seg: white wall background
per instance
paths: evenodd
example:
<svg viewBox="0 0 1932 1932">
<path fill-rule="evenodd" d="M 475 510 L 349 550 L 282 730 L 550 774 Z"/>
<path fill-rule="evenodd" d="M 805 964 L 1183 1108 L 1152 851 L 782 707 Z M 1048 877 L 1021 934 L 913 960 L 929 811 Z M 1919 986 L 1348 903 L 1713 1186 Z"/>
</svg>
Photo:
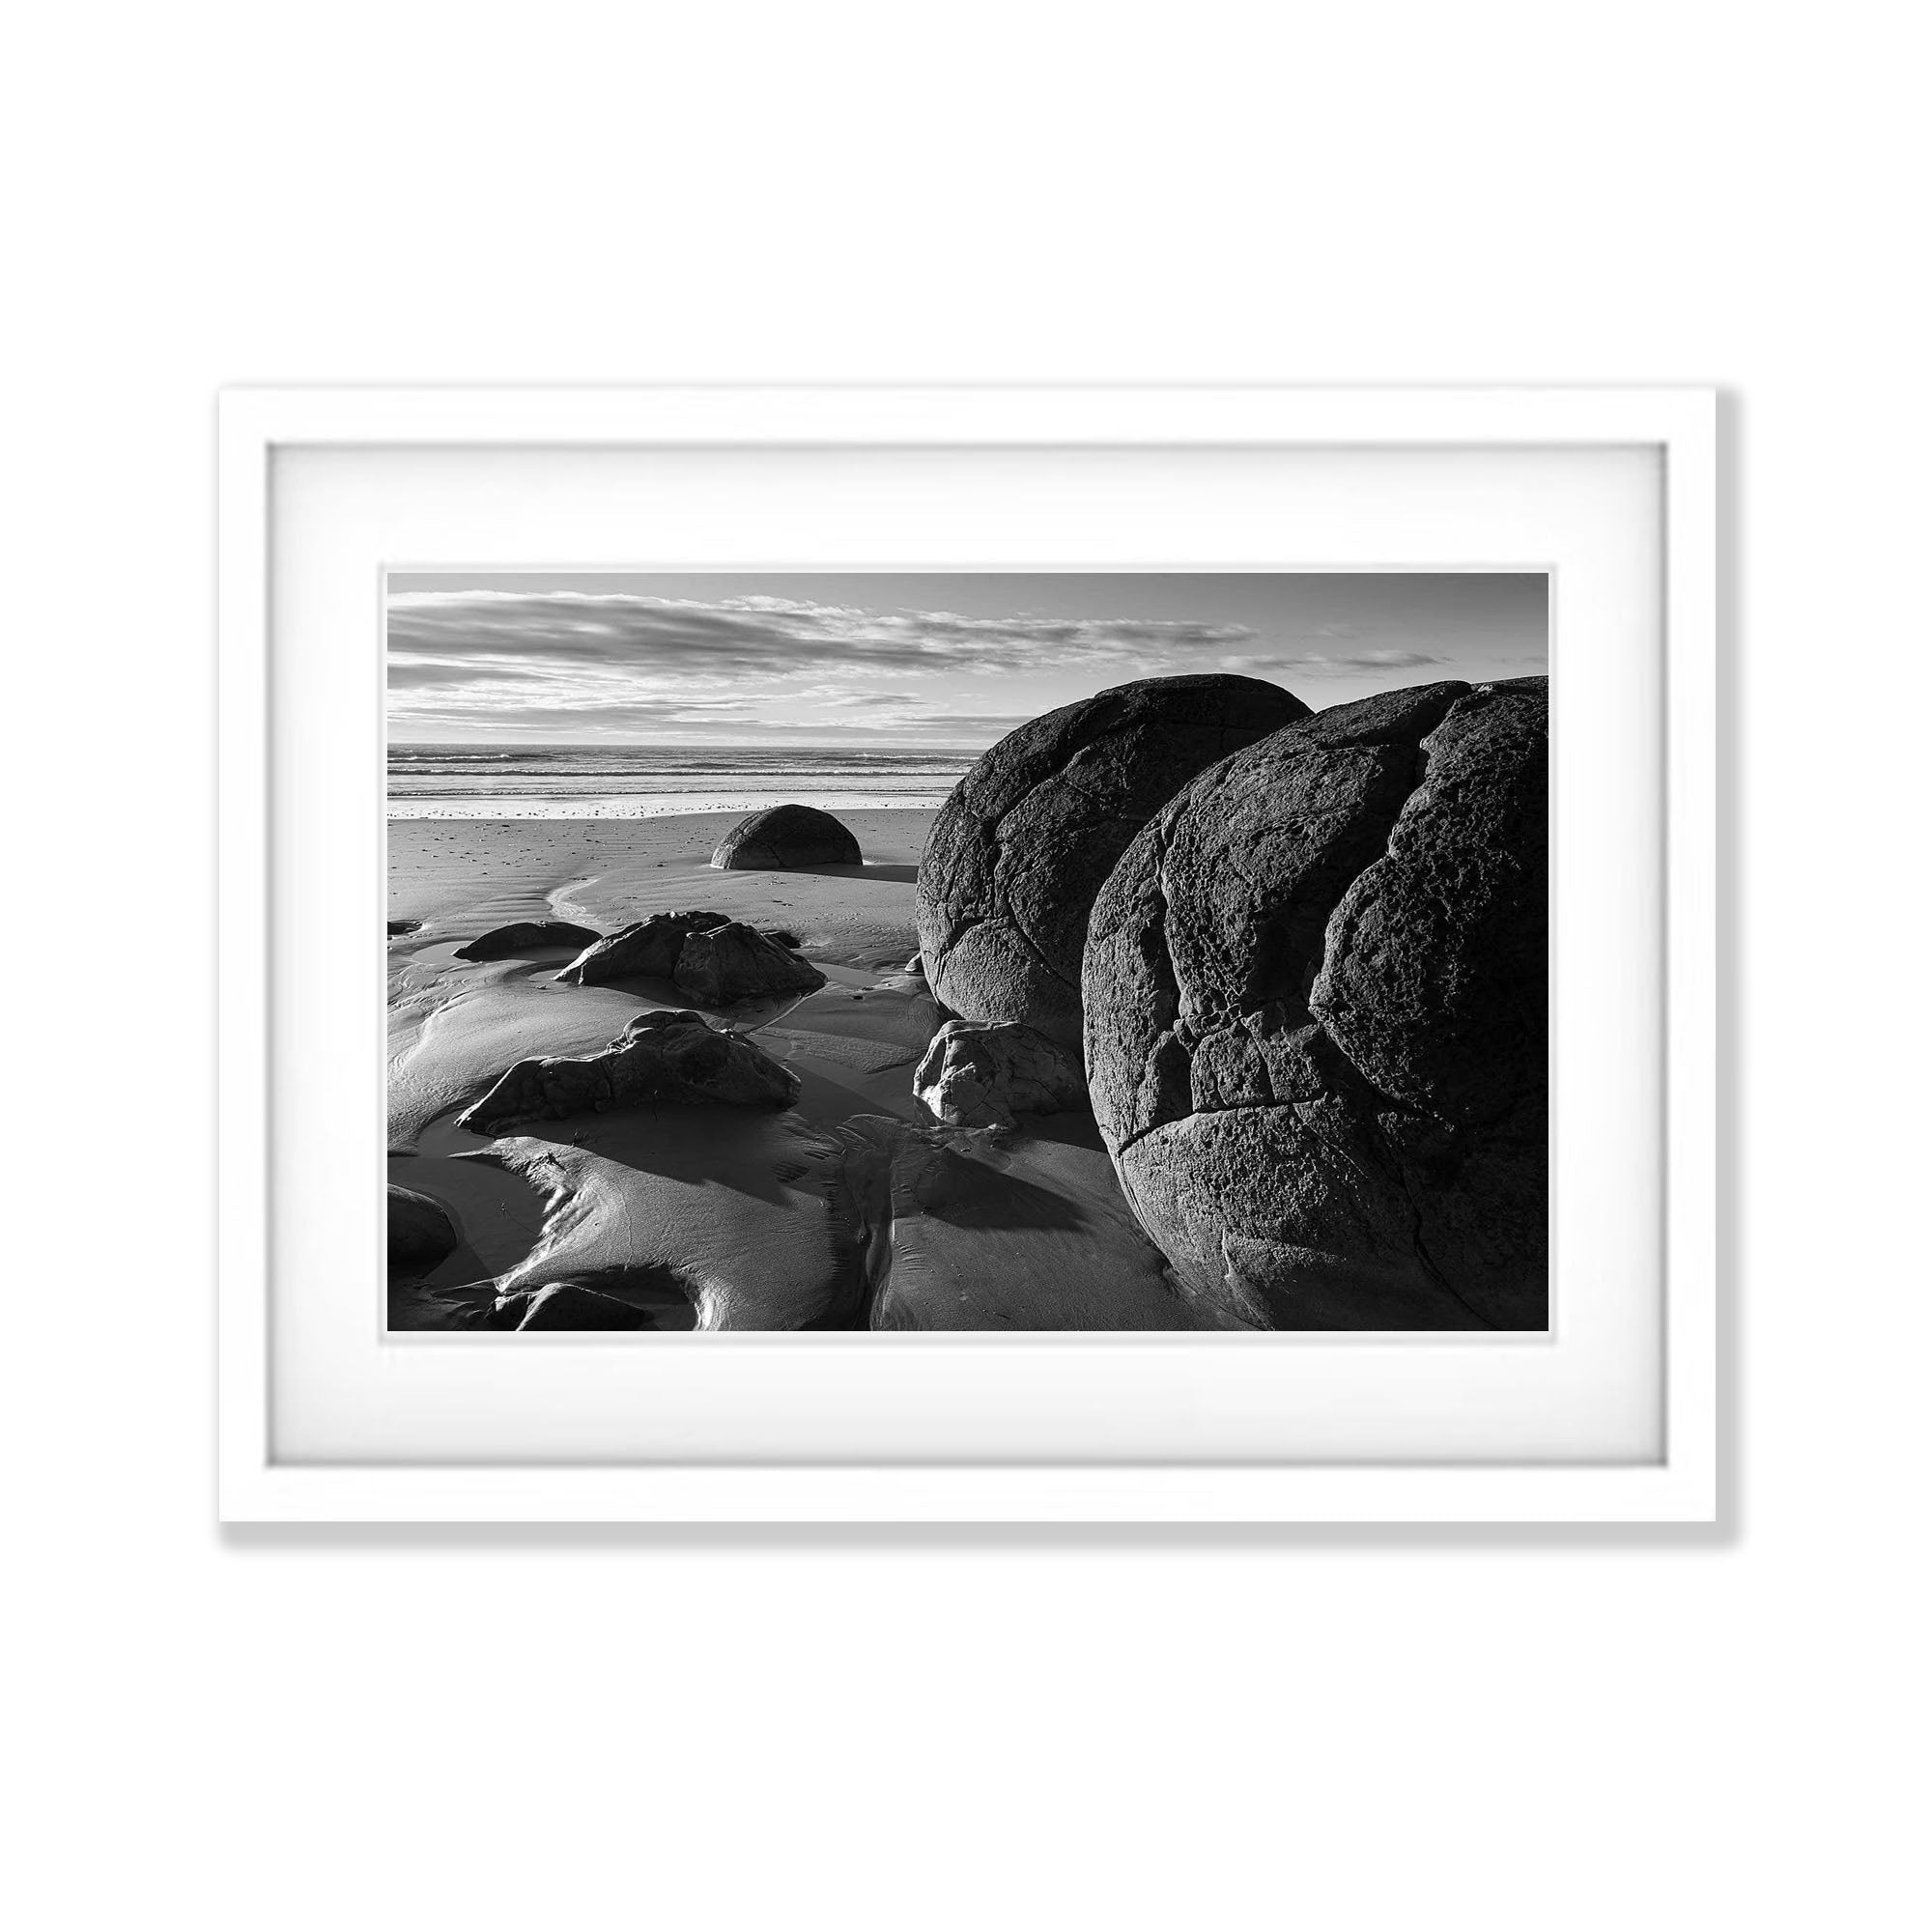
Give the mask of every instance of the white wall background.
<svg viewBox="0 0 1932 1932">
<path fill-rule="evenodd" d="M 1922 1922 L 1927 1275 L 1921 1232 L 1927 440 L 1923 57 L 1905 6 L 1067 7 L 189 5 L 38 9 L 10 27 L 5 115 L 5 618 L 12 945 L 4 1464 L 8 1482 L 6 1893 L 22 1927 L 1022 1926 L 1604 1927 Z M 1723 1536 L 294 1534 L 222 1538 L 212 1521 L 210 1098 L 212 391 L 223 382 L 895 378 L 1721 382 L 1733 394 L 1731 1211 L 1738 1498 Z"/>
</svg>

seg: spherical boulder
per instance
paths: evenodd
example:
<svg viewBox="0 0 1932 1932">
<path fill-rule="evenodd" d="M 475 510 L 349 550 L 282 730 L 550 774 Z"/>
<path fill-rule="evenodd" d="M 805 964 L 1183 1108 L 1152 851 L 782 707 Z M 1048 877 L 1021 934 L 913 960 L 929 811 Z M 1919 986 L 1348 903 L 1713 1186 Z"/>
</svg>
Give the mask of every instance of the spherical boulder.
<svg viewBox="0 0 1932 1932">
<path fill-rule="evenodd" d="M 1188 1292 L 1234 1319 L 1275 1329 L 1540 1328 L 1548 1325 L 1548 679 L 1478 685 L 1447 683 L 1390 693 L 1319 714 L 1241 752 L 1203 775 L 1136 838 L 1094 902 L 1083 965 L 1087 1067 L 1096 1119 L 1128 1201 Z"/>
<path fill-rule="evenodd" d="M 919 938 L 931 991 L 949 1012 L 977 1021 L 1021 1021 L 1051 1037 L 1077 1047 L 1081 1037 L 1080 969 L 1089 911 L 1101 885 L 1140 828 L 1196 775 L 1229 754 L 1310 714 L 1306 705 L 1280 687 L 1247 677 L 1216 674 L 1150 679 L 1118 687 L 1035 719 L 994 745 L 960 781 L 933 820 L 919 870 L 916 906 Z"/>
<path fill-rule="evenodd" d="M 785 804 L 751 814 L 732 827 L 715 849 L 709 865 L 716 869 L 792 869 L 818 866 L 862 865 L 862 855 L 856 837 L 835 816 L 817 809 L 796 804 Z"/>
</svg>

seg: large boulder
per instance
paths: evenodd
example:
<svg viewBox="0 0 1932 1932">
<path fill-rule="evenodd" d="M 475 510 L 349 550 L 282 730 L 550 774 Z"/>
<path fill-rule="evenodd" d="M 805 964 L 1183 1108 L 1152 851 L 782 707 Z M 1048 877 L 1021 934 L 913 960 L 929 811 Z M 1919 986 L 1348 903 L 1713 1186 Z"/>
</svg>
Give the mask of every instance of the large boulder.
<svg viewBox="0 0 1932 1932">
<path fill-rule="evenodd" d="M 492 1136 L 525 1122 L 627 1106 L 713 1103 L 780 1109 L 790 1105 L 800 1089 L 798 1077 L 746 1036 L 711 1028 L 700 1013 L 686 1010 L 657 1010 L 639 1014 L 608 1048 L 593 1056 L 528 1059 L 512 1065 L 486 1094 L 456 1119 L 458 1127 Z"/>
<path fill-rule="evenodd" d="M 693 932 L 728 923 L 728 915 L 706 910 L 654 914 L 592 944 L 555 976 L 560 982 L 592 985 L 636 977 L 671 978 L 686 939 Z"/>
<path fill-rule="evenodd" d="M 519 922 L 493 928 L 454 952 L 454 957 L 473 961 L 491 961 L 526 954 L 540 949 L 569 947 L 575 953 L 597 944 L 602 936 L 594 930 L 569 922 L 555 921 Z"/>
<path fill-rule="evenodd" d="M 952 1019 L 936 1033 L 914 1076 L 914 1093 L 937 1121 L 952 1126 L 1013 1128 L 1020 1113 L 1048 1114 L 1087 1106 L 1086 1084 L 1080 1055 L 1019 1022 L 985 1024 Z"/>
<path fill-rule="evenodd" d="M 1133 841 L 1094 904 L 1084 962 L 1087 1064 L 1094 1110 L 1128 1200 L 1186 1289 L 1238 1320 L 1275 1328 L 1539 1328 L 1547 1325 L 1548 679 L 1530 678 L 1474 687 L 1453 682 L 1390 693 L 1322 713 L 1248 748 L 1202 776 Z"/>
<path fill-rule="evenodd" d="M 750 814 L 731 829 L 715 848 L 710 864 L 717 869 L 791 869 L 818 866 L 862 865 L 862 853 L 855 836 L 838 818 L 823 810 L 797 804 L 786 804 Z"/>
<path fill-rule="evenodd" d="M 826 983 L 826 976 L 802 956 L 753 926 L 739 922 L 727 922 L 690 933 L 684 940 L 672 973 L 675 983 L 692 997 L 717 1008 L 750 999 L 813 991 Z"/>
<path fill-rule="evenodd" d="M 459 1234 L 446 1208 L 439 1202 L 423 1194 L 392 1184 L 387 1187 L 387 1257 L 389 1267 L 423 1272 L 430 1270 L 454 1252 L 460 1243 Z"/>
<path fill-rule="evenodd" d="M 1081 1038 L 1080 972 L 1089 913 L 1095 894 L 1142 825 L 1198 773 L 1237 750 L 1309 714 L 1307 707 L 1286 691 L 1257 679 L 1220 674 L 1151 679 L 1120 687 L 1037 718 L 995 744 L 958 783 L 933 821 L 920 867 L 916 898 L 919 939 L 930 987 L 944 1009 L 979 1022 L 1017 1020 L 1076 1048 Z"/>
</svg>

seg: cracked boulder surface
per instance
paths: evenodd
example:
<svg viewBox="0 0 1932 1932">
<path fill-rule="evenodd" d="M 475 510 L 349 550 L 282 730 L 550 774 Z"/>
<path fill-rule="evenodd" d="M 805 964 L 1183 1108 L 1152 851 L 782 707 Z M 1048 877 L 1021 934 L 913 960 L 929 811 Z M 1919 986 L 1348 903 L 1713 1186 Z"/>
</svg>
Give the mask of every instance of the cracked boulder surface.
<svg viewBox="0 0 1932 1932">
<path fill-rule="evenodd" d="M 1548 679 L 1470 686 L 1452 682 L 1391 692 L 1316 715 L 1242 751 L 1204 774 L 1138 835 L 1094 902 L 1083 965 L 1087 1067 L 1095 1116 L 1128 1202 L 1187 1290 L 1245 1323 L 1281 1329 L 1541 1328 L 1548 1325 Z"/>
<path fill-rule="evenodd" d="M 1155 678 L 1121 686 L 1035 719 L 993 746 L 958 783 L 933 821 L 919 870 L 916 912 L 922 956 L 934 996 L 951 1014 L 980 1022 L 1020 1021 L 1071 1047 L 1081 1040 L 1081 961 L 1090 909 L 1104 881 L 1142 827 L 1190 781 L 1214 763 L 1309 714 L 1307 706 L 1278 686 L 1234 674 Z"/>
<path fill-rule="evenodd" d="M 786 869 L 821 866 L 860 866 L 864 860 L 855 835 L 837 816 L 818 809 L 796 804 L 785 804 L 751 814 L 734 826 L 716 846 L 709 864 L 716 869 Z"/>
</svg>

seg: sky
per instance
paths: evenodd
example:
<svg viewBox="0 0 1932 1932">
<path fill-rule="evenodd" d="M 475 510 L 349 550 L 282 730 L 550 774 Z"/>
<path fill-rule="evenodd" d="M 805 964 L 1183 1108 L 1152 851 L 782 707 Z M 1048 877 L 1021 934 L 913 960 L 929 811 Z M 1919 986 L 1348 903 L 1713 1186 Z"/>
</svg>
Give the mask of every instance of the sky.
<svg viewBox="0 0 1932 1932">
<path fill-rule="evenodd" d="M 1548 579 L 1542 574 L 1108 573 L 1102 574 L 557 573 L 391 573 L 387 582 L 389 730 L 392 743 L 830 744 L 980 749 L 1038 713 L 1135 678 L 1231 670 L 1285 686 L 1316 710 L 1399 685 L 1530 675 L 1548 669 Z"/>
</svg>

